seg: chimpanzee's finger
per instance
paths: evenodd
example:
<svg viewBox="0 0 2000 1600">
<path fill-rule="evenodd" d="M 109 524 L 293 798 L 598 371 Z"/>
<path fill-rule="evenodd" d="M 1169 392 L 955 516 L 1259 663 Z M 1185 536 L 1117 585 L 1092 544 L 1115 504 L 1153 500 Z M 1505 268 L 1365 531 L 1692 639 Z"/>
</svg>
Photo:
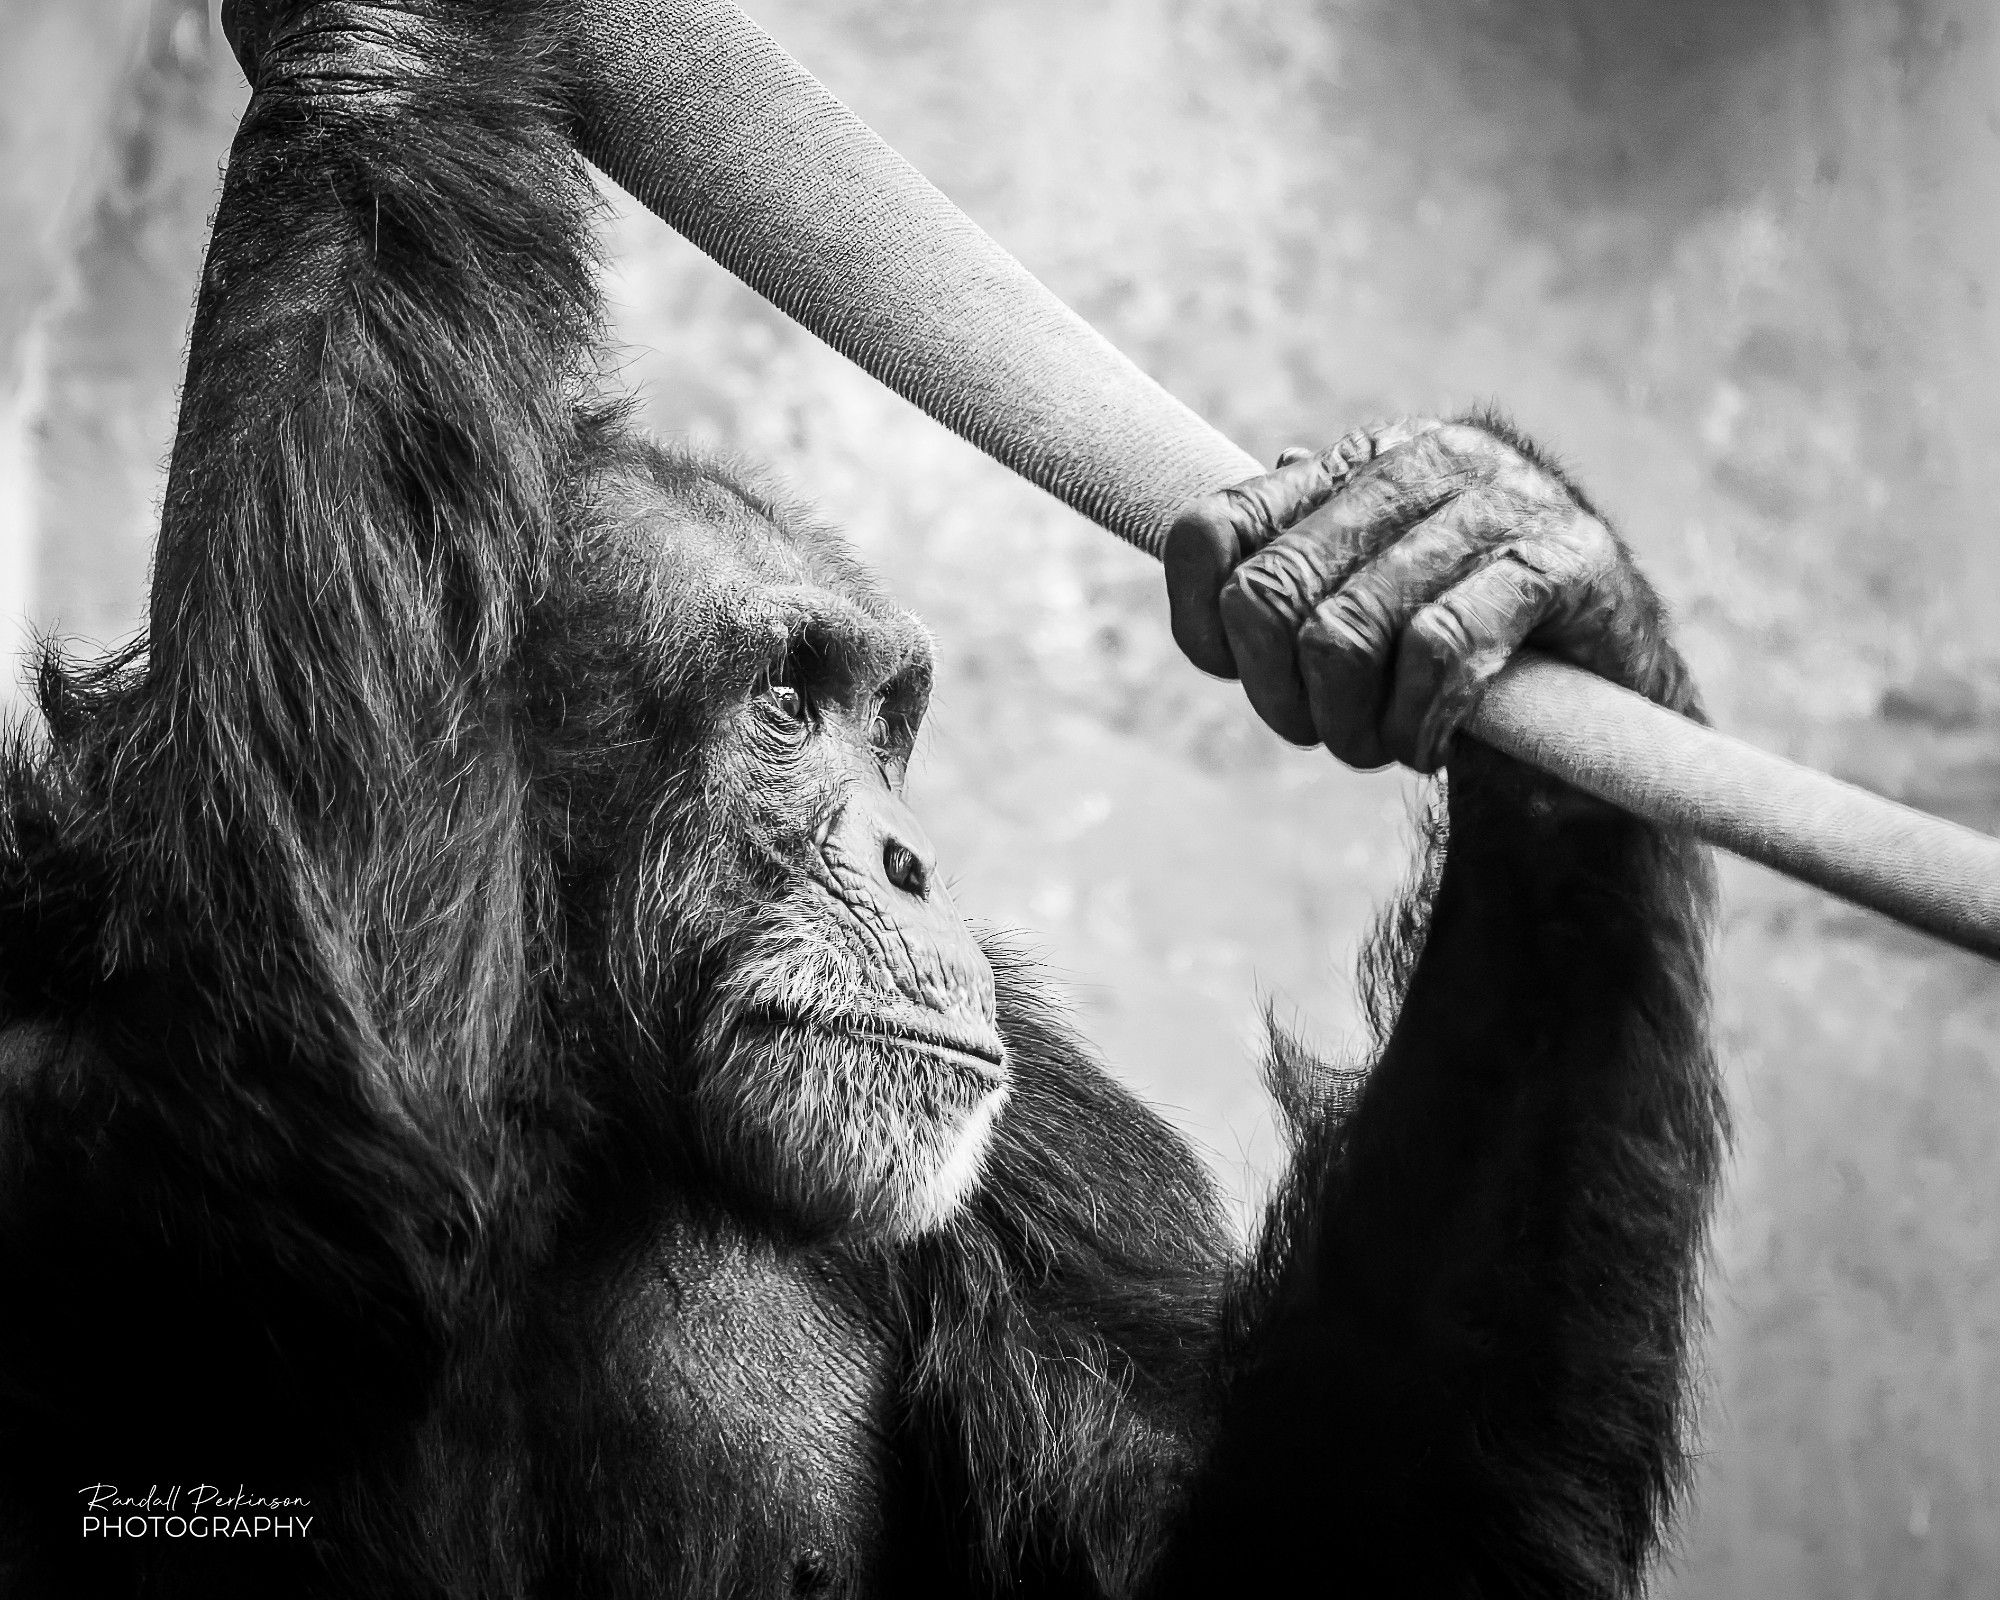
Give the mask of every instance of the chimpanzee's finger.
<svg viewBox="0 0 2000 1600">
<path fill-rule="evenodd" d="M 1241 643 L 1236 628 L 1268 630 L 1288 642 L 1320 600 L 1339 586 L 1359 565 L 1464 487 L 1406 459 L 1393 458 L 1348 481 L 1288 530 L 1244 555 L 1233 571 L 1222 601 L 1232 651 Z"/>
<path fill-rule="evenodd" d="M 1203 497 L 1181 513 L 1171 528 L 1162 552 L 1170 614 L 1170 633 L 1186 657 L 1201 671 L 1224 678 L 1237 676 L 1215 598 L 1230 573 L 1246 553 L 1246 534 L 1239 524 L 1239 510 L 1220 493 Z"/>
<path fill-rule="evenodd" d="M 1491 541 L 1504 507 L 1478 494 L 1461 497 L 1421 523 L 1359 571 L 1314 610 L 1297 634 L 1297 661 L 1315 732 L 1335 756 L 1354 767 L 1380 766 L 1396 753 L 1387 746 L 1379 725 L 1390 694 L 1389 683 L 1398 640 L 1413 614 L 1457 583 Z"/>
<path fill-rule="evenodd" d="M 1298 634 L 1321 601 L 1340 588 L 1359 567 L 1476 480 L 1449 447 L 1420 438 L 1367 467 L 1298 524 L 1240 563 L 1225 585 L 1217 603 L 1228 648 L 1247 695 L 1261 719 L 1289 741 L 1307 746 L 1321 741 L 1299 665 Z M 1411 424 L 1417 434 L 1431 432 L 1430 424 Z"/>
<path fill-rule="evenodd" d="M 1381 744 L 1392 757 L 1423 772 L 1432 772 L 1445 761 L 1453 737 L 1485 685 L 1557 607 L 1560 590 L 1550 576 L 1519 560 L 1511 547 L 1417 612 L 1405 628 L 1399 643 L 1389 704 L 1380 721 Z"/>
<path fill-rule="evenodd" d="M 1341 451 L 1347 440 L 1327 450 L 1294 456 L 1275 471 L 1198 499 L 1179 515 L 1168 534 L 1163 553 L 1172 635 L 1186 656 L 1202 670 L 1224 678 L 1238 675 L 1219 607 L 1219 594 L 1233 569 L 1327 499 L 1347 478 L 1352 467 Z"/>
<path fill-rule="evenodd" d="M 1398 418 L 1357 432 L 1368 448 L 1365 455 L 1350 458 L 1358 466 L 1363 461 L 1382 457 L 1424 435 L 1456 425 L 1435 417 L 1413 415 Z"/>
<path fill-rule="evenodd" d="M 1644 649 L 1643 640 L 1661 633 L 1658 601 L 1609 529 L 1598 517 L 1572 513 L 1546 521 L 1533 538 L 1522 539 L 1514 559 L 1543 575 L 1556 599 L 1534 642 L 1583 667 L 1639 692 L 1648 692 L 1646 668 L 1657 662 L 1657 654 Z"/>
<path fill-rule="evenodd" d="M 1309 611 L 1314 597 L 1326 588 L 1318 561 L 1320 550 L 1312 543 L 1288 534 L 1236 569 L 1219 596 L 1219 612 L 1245 692 L 1257 714 L 1271 728 L 1292 743 L 1309 747 L 1319 741 L 1300 679 L 1295 641 L 1298 617 Z"/>
<path fill-rule="evenodd" d="M 1238 502 L 1255 534 L 1247 554 L 1263 547 L 1320 506 L 1349 479 L 1354 467 L 1345 452 L 1355 437 L 1351 435 L 1327 449 L 1294 455 L 1271 472 L 1223 490 L 1224 497 Z"/>
</svg>

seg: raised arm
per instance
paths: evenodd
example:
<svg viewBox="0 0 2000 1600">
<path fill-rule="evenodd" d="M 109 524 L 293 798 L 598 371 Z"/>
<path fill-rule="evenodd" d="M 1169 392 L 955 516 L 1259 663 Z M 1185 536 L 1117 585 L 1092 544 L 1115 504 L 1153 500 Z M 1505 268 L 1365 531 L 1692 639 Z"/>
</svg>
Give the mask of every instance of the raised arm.
<svg viewBox="0 0 2000 1600">
<path fill-rule="evenodd" d="M 239 0 L 225 15 L 255 88 L 231 157 L 203 278 L 157 555 L 148 652 L 98 671 L 43 675 L 52 749 L 10 764 L 0 866 L 0 1015 L 11 1032 L 8 1122 L 21 1128 L 0 1182 L 8 1294 L 43 1313 L 10 1331 L 10 1370 L 72 1420 L 131 1409 L 110 1436 L 133 1436 L 166 1392 L 116 1356 L 138 1306 L 195 1370 L 243 1362 L 237 1390 L 281 1417 L 287 1392 L 339 1409 L 356 1352 L 408 1340 L 434 1317 L 498 1205 L 509 1163 L 490 1138 L 524 1028 L 530 899 L 508 678 L 516 631 L 549 563 L 553 497 L 574 449 L 576 375 L 594 330 L 586 184 L 561 132 L 535 5 L 438 0 L 369 4 Z"/>
<path fill-rule="evenodd" d="M 1362 766 L 1394 759 L 1447 772 L 1448 815 L 1426 883 L 1386 921 L 1376 975 L 1394 1023 L 1364 1084 L 1295 1083 L 1306 1127 L 1252 1278 L 1239 1293 L 1223 1362 L 1221 1428 L 1161 1577 L 1167 1592 L 1248 1592 L 1317 1571 L 1336 1592 L 1444 1595 L 1623 1595 L 1638 1587 L 1680 1483 L 1687 1367 L 1702 1242 L 1724 1131 L 1706 1028 L 1703 941 L 1711 883 L 1702 852 L 1451 735 L 1479 686 L 1524 641 L 1557 651 L 1690 715 L 1695 701 L 1652 594 L 1599 517 L 1527 444 L 1490 422 L 1403 428 L 1304 459 L 1190 518 L 1169 557 L 1179 635 L 1201 665 L 1238 672 L 1266 721 Z"/>
<path fill-rule="evenodd" d="M 544 4 L 513 0 L 234 0 L 223 16 L 255 90 L 231 155 L 202 283 L 153 583 L 147 711 L 179 725 L 153 743 L 177 826 L 238 826 L 284 852 L 303 915 L 354 934 L 356 915 L 383 919 L 376 936 L 408 940 L 421 922 L 458 932 L 461 921 L 402 904 L 382 877 L 411 869 L 410 828 L 432 836 L 448 878 L 478 853 L 460 781 L 507 747 L 505 682 L 524 607 L 545 581 L 556 493 L 575 451 L 578 373 L 595 333 L 587 186 L 559 127 Z M 451 953 L 400 951 L 412 965 Z"/>
</svg>

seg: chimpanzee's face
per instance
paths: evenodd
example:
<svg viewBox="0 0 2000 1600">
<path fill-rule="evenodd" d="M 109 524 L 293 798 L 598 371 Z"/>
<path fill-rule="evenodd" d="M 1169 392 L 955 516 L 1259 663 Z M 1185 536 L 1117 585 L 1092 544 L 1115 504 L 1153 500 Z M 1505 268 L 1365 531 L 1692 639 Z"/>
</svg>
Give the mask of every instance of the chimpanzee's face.
<svg viewBox="0 0 2000 1600">
<path fill-rule="evenodd" d="M 777 1207 L 800 1226 L 910 1237 L 943 1221 L 973 1186 L 1009 1081 L 989 962 L 951 902 L 930 842 L 903 798 L 904 775 L 928 700 L 932 657 L 926 630 L 883 599 L 830 532 L 797 526 L 721 477 L 692 474 L 646 494 L 618 520 L 641 533 L 626 541 L 616 585 L 629 620 L 618 631 L 650 674 L 620 735 L 653 779 L 621 878 L 629 999 L 646 1033 L 669 1043 L 667 1070 L 692 1113 L 700 1147 L 730 1188 Z"/>
</svg>

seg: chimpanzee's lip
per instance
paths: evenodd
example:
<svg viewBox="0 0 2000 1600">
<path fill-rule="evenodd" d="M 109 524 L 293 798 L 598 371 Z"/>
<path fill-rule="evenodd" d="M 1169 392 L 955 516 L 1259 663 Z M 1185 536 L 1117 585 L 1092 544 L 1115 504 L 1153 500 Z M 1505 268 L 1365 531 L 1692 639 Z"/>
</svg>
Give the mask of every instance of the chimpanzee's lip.
<svg viewBox="0 0 2000 1600">
<path fill-rule="evenodd" d="M 938 1016 L 842 1019 L 836 1030 L 860 1037 L 916 1046 L 968 1067 L 981 1076 L 996 1083 L 1006 1081 L 1005 1047 L 995 1030 L 955 1024 Z"/>
<path fill-rule="evenodd" d="M 921 1049 L 969 1072 L 992 1085 L 1004 1085 L 1008 1079 L 1005 1046 L 993 1026 L 962 1023 L 914 1007 L 885 1014 L 798 1017 L 760 1011 L 738 1024 L 752 1033 L 774 1033 L 801 1027 L 836 1037 Z"/>
</svg>

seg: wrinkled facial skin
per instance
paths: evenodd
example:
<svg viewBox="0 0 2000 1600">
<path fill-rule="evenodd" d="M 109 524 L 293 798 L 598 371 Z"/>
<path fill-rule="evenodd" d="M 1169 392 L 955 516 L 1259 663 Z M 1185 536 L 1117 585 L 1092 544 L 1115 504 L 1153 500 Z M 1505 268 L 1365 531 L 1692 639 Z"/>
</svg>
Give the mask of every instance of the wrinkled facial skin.
<svg viewBox="0 0 2000 1600">
<path fill-rule="evenodd" d="M 849 692 L 805 687 L 781 665 L 744 708 L 754 765 L 787 773 L 776 794 L 810 799 L 805 808 L 786 807 L 767 838 L 784 884 L 728 941 L 719 981 L 706 995 L 695 1051 L 696 1097 L 708 1145 L 748 1170 L 753 1186 L 798 1219 L 907 1239 L 943 1222 L 971 1188 L 1007 1087 L 1006 1063 L 995 1023 L 992 971 L 939 880 L 931 847 L 897 791 L 914 721 L 883 714 L 875 704 L 907 693 L 906 681 Z"/>
<path fill-rule="evenodd" d="M 645 1031 L 674 1041 L 668 1066 L 704 1157 L 730 1189 L 807 1231 L 908 1239 L 940 1226 L 972 1190 L 1009 1082 L 989 962 L 952 904 L 929 841 L 902 796 L 905 767 L 929 696 L 930 642 L 919 624 L 885 602 L 824 530 L 789 528 L 784 513 L 720 479 L 682 490 L 664 529 L 657 508 L 644 518 L 651 536 L 622 581 L 644 610 L 656 686 L 653 745 L 672 750 L 624 899 L 635 910 L 628 947 L 641 960 L 627 1003 L 665 1012 Z"/>
</svg>

